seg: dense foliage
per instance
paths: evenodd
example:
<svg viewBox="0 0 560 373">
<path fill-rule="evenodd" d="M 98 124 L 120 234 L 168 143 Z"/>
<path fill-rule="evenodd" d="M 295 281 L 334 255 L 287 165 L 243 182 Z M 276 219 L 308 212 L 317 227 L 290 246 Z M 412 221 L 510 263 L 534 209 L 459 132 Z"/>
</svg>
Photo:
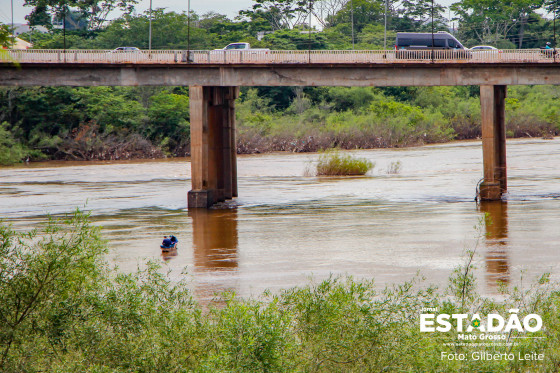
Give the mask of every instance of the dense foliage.
<svg viewBox="0 0 560 373">
<path fill-rule="evenodd" d="M 257 88 L 243 88 L 236 107 L 238 153 L 256 153 L 270 151 L 285 151 L 306 152 L 336 147 L 347 149 L 385 147 L 399 147 L 449 141 L 455 139 L 471 139 L 481 137 L 478 87 L 409 87 L 367 88 L 321 87 L 317 88 L 261 87 Z M 2 138 L 0 142 L 0 163 L 7 164 L 23 160 L 60 159 L 80 160 L 146 158 L 169 156 L 184 156 L 189 154 L 189 108 L 188 89 L 179 87 L 171 88 L 138 87 L 134 88 L 94 87 L 90 88 L 43 87 L 39 88 L 0 88 L 0 118 Z M 533 136 L 548 137 L 560 134 L 560 88 L 552 86 L 534 87 L 509 87 L 506 103 L 507 137 Z"/>
<path fill-rule="evenodd" d="M 425 285 L 420 279 L 380 290 L 372 281 L 333 277 L 322 282 L 280 291 L 276 294 L 265 293 L 258 299 L 241 299 L 232 294 L 223 294 L 217 306 L 209 305 L 204 308 L 195 300 L 185 281 L 172 282 L 154 262 L 131 274 L 118 273 L 108 269 L 103 260 L 106 250 L 97 228 L 91 226 L 86 216 L 79 212 L 60 221 L 51 220 L 35 232 L 19 233 L 4 225 L 0 227 L 0 371 L 5 372 L 294 372 L 403 371 L 461 372 L 468 371 L 501 372 L 524 371 L 555 371 L 560 363 L 560 291 L 544 276 L 530 289 L 504 289 L 503 302 L 477 296 L 472 268 L 477 259 L 474 251 L 467 253 L 466 263 L 456 269 L 450 280 L 448 289 L 439 289 Z M 519 309 L 519 318 L 532 312 L 542 316 L 543 328 L 528 339 L 515 330 L 506 335 L 511 346 L 501 345 L 473 347 L 456 345 L 458 332 L 424 333 L 419 331 L 419 319 L 424 307 L 438 308 L 440 313 L 499 314 L 506 316 L 511 308 Z M 441 351 L 452 353 L 482 352 L 522 354 L 536 352 L 544 354 L 544 360 L 441 360 Z"/>
<path fill-rule="evenodd" d="M 286 50 L 329 49 L 381 49 L 386 44 L 391 49 L 397 31 L 430 31 L 433 25 L 435 31 L 452 29 L 466 45 L 487 44 L 510 48 L 534 48 L 553 40 L 554 23 L 548 15 L 557 9 L 557 0 L 514 0 L 503 2 L 484 0 L 461 0 L 451 5 L 456 19 L 445 19 L 446 9 L 427 0 L 314 0 L 255 0 L 253 6 L 240 12 L 235 19 L 213 12 L 205 14 L 169 12 L 161 8 L 140 14 L 132 12 L 137 0 L 26 0 L 31 12 L 28 18 L 31 23 L 48 25 L 50 33 L 31 32 L 20 36 L 34 43 L 34 48 L 108 49 L 120 46 L 148 47 L 148 26 L 152 19 L 152 49 L 218 49 L 231 42 L 246 41 L 257 47 Z M 243 88 L 237 111 L 239 152 L 250 153 L 274 150 L 312 151 L 334 147 L 347 148 L 391 147 L 480 137 L 480 110 L 477 87 L 373 88 L 325 88 L 260 87 Z M 39 87 L 33 88 L 0 89 L 0 109 L 2 164 L 41 159 L 116 159 L 189 155 L 189 126 L 188 89 L 184 87 L 158 88 L 67 88 Z M 559 133 L 559 90 L 553 87 L 510 87 L 507 108 L 508 136 L 553 136 Z M 0 43 L 6 43 L 9 27 L 0 24 Z M 120 10 L 121 16 L 107 23 L 108 13 Z M 310 12 L 314 23 L 322 29 L 309 30 L 308 21 Z M 384 31 L 385 6 L 387 4 L 387 38 Z"/>
</svg>

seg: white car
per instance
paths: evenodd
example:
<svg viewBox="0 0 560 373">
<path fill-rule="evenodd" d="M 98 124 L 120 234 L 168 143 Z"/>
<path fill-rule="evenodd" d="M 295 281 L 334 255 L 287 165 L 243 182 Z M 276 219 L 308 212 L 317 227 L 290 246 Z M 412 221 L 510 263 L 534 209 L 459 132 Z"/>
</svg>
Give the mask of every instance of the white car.
<svg viewBox="0 0 560 373">
<path fill-rule="evenodd" d="M 492 46 L 489 46 L 486 45 L 482 46 L 475 46 L 469 49 L 472 51 L 499 51 L 498 49 Z"/>
<path fill-rule="evenodd" d="M 139 52 L 140 50 L 139 48 L 135 47 L 118 47 L 114 49 L 113 52 Z"/>
</svg>

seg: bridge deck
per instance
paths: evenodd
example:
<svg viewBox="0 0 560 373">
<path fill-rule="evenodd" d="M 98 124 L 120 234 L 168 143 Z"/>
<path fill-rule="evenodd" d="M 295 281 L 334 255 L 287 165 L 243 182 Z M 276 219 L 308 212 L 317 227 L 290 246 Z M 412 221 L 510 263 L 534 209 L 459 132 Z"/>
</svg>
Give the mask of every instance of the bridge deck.
<svg viewBox="0 0 560 373">
<path fill-rule="evenodd" d="M 305 51 L 224 51 L 220 50 L 210 51 L 165 50 L 137 51 L 83 50 L 35 50 L 10 50 L 0 55 L 0 61 L 4 62 L 33 63 L 65 63 L 128 64 L 132 63 L 145 64 L 290 64 L 349 64 L 390 64 L 411 62 L 416 63 L 472 63 L 476 64 L 485 63 L 559 63 L 560 59 L 555 50 L 544 50 L 534 49 L 512 50 L 461 51 L 447 50 L 432 51 L 428 50 L 418 51 L 373 50 L 355 51 L 350 50 L 332 51 L 319 50 Z"/>
</svg>

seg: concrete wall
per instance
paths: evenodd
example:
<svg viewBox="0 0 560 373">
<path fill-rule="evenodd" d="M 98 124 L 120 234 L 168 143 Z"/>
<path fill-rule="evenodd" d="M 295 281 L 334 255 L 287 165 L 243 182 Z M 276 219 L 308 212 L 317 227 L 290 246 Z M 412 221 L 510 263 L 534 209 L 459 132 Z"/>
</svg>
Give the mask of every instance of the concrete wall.
<svg viewBox="0 0 560 373">
<path fill-rule="evenodd" d="M 560 64 L 545 63 L 511 64 L 424 64 L 350 65 L 336 64 L 330 65 L 326 64 L 262 65 L 230 65 L 226 66 L 212 65 L 104 65 L 60 64 L 50 63 L 48 64 L 25 64 L 18 67 L 0 64 L 0 85 L 5 86 L 249 86 L 444 86 L 467 85 L 527 85 L 560 84 Z"/>
</svg>

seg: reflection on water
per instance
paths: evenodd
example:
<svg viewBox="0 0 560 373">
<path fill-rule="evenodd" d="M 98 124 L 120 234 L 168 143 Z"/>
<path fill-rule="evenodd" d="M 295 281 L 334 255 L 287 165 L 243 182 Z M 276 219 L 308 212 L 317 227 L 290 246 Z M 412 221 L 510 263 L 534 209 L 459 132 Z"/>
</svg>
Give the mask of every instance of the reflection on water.
<svg viewBox="0 0 560 373">
<path fill-rule="evenodd" d="M 201 209 L 190 210 L 188 214 L 192 219 L 193 233 L 193 245 L 195 270 L 200 271 L 215 271 L 234 270 L 238 267 L 237 248 L 238 243 L 237 220 L 237 209 L 213 209 L 209 210 Z"/>
<path fill-rule="evenodd" d="M 221 300 L 214 299 L 214 295 L 227 291 L 232 292 L 239 291 L 232 277 L 238 266 L 238 256 L 237 252 L 238 244 L 237 209 L 195 209 L 189 211 L 188 215 L 192 220 L 192 243 L 195 277 L 199 277 L 194 289 L 197 299 L 210 300 L 222 304 Z M 215 281 L 223 276 L 227 276 L 229 280 Z M 204 282 L 203 278 L 211 280 Z"/>
<path fill-rule="evenodd" d="M 167 261 L 178 255 L 178 253 L 177 249 L 172 249 L 170 250 L 162 250 L 162 254 L 161 255 L 164 261 Z"/>
<path fill-rule="evenodd" d="M 487 283 L 490 288 L 495 288 L 502 284 L 508 284 L 509 282 L 508 246 L 508 227 L 507 202 L 497 201 L 484 201 L 480 203 L 480 211 L 485 213 L 486 251 L 485 259 L 487 272 L 486 273 Z"/>
</svg>

